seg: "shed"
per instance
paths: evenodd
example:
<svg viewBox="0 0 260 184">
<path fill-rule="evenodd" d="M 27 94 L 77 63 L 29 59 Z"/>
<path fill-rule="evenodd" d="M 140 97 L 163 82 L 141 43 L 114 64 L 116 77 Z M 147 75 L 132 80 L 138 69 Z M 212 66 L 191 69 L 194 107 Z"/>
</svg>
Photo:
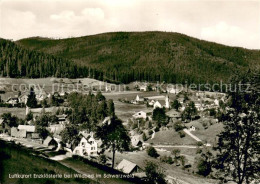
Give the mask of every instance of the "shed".
<svg viewBox="0 0 260 184">
<path fill-rule="evenodd" d="M 131 174 L 135 172 L 139 172 L 137 171 L 141 170 L 139 166 L 136 164 L 129 161 L 125 159 L 124 159 L 117 165 L 116 169 L 123 172 L 123 173 L 127 174 Z"/>
<path fill-rule="evenodd" d="M 58 144 L 56 140 L 49 136 L 44 140 L 43 145 L 47 146 L 56 147 L 57 147 Z"/>
</svg>

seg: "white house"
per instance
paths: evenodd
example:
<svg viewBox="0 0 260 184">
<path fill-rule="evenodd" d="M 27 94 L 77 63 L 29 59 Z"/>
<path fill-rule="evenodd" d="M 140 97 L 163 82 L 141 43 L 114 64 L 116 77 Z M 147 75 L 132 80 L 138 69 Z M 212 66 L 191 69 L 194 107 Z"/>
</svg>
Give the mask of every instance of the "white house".
<svg viewBox="0 0 260 184">
<path fill-rule="evenodd" d="M 154 104 L 153 106 L 155 110 L 156 107 L 157 108 L 161 108 L 166 107 L 164 108 L 170 109 L 170 100 L 168 96 L 168 94 L 165 98 L 165 101 L 161 100 L 157 100 Z M 164 101 L 165 105 L 163 105 L 163 103 Z"/>
<path fill-rule="evenodd" d="M 154 103 L 153 107 L 154 109 L 158 108 L 162 108 L 163 106 L 158 100 Z"/>
<path fill-rule="evenodd" d="M 135 101 L 138 102 L 143 102 L 144 100 L 144 98 L 138 95 L 137 94 Z"/>
<path fill-rule="evenodd" d="M 147 103 L 151 106 L 153 106 L 155 102 L 154 100 L 151 100 Z"/>
<path fill-rule="evenodd" d="M 141 140 L 140 135 L 136 135 L 131 137 L 131 142 L 132 146 L 137 148 L 138 147 L 142 147 L 143 142 Z"/>
<path fill-rule="evenodd" d="M 217 99 L 215 99 L 214 102 L 216 106 L 219 106 L 219 100 Z"/>
<path fill-rule="evenodd" d="M 148 88 L 147 85 L 143 85 L 139 86 L 140 91 L 147 91 Z"/>
<path fill-rule="evenodd" d="M 176 88 L 178 87 L 173 86 L 171 87 L 167 87 L 167 89 L 166 89 L 168 93 L 175 94 L 177 94 L 181 92 L 181 89 Z"/>
<path fill-rule="evenodd" d="M 7 99 L 6 104 L 10 104 L 14 106 L 14 105 L 18 104 L 19 101 L 18 98 L 10 98 L 12 97 L 8 98 L 8 101 Z"/>
<path fill-rule="evenodd" d="M 28 99 L 28 95 L 27 94 L 23 94 L 18 97 L 19 101 L 19 103 L 23 103 L 26 104 Z"/>
<path fill-rule="evenodd" d="M 133 118 L 138 119 L 139 118 L 146 119 L 147 115 L 147 113 L 143 111 L 142 111 L 135 113 L 133 116 Z"/>
<path fill-rule="evenodd" d="M 92 132 L 86 137 L 82 137 L 82 138 L 78 146 L 73 150 L 73 154 L 81 156 L 97 156 L 98 152 L 98 140 L 95 140 L 94 136 L 93 138 L 93 132 Z"/>
<path fill-rule="evenodd" d="M 185 110 L 185 106 L 182 106 L 180 109 L 180 111 L 184 111 Z"/>
<path fill-rule="evenodd" d="M 195 131 L 196 129 L 196 127 L 192 125 L 191 127 L 190 125 L 189 131 Z"/>
</svg>

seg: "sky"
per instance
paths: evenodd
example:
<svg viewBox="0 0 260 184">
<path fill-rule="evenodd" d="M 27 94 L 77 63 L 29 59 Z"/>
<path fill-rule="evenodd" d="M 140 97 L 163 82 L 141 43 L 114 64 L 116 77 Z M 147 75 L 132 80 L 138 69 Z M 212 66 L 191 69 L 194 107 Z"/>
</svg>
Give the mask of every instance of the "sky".
<svg viewBox="0 0 260 184">
<path fill-rule="evenodd" d="M 177 32 L 201 39 L 215 42 L 231 46 L 237 46 L 252 49 L 260 49 L 260 0 L 0 0 L 0 37 L 7 39 L 18 40 L 24 38 L 37 36 L 53 38 L 63 38 L 74 37 L 97 34 L 106 32 L 125 31 L 158 31 Z"/>
</svg>

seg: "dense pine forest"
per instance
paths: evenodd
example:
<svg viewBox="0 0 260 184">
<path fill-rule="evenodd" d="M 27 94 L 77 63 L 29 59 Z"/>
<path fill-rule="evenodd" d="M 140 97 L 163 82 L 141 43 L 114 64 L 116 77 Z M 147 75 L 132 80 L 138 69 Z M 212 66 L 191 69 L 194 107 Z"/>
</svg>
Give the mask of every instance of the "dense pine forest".
<svg viewBox="0 0 260 184">
<path fill-rule="evenodd" d="M 239 72 L 246 71 L 250 68 L 259 68 L 260 64 L 260 50 L 251 50 L 235 47 L 230 47 L 210 42 L 204 41 L 181 34 L 177 33 L 157 32 L 115 32 L 83 37 L 63 39 L 52 39 L 39 37 L 23 39 L 16 42 L 1 40 L 1 54 L 0 59 L 2 76 L 18 77 L 22 76 L 29 77 L 45 77 L 49 76 L 64 77 L 89 77 L 104 81 L 128 83 L 134 81 L 162 81 L 174 83 L 210 83 L 222 81 L 226 82 L 234 72 Z"/>
<path fill-rule="evenodd" d="M 88 76 L 88 72 L 89 70 L 85 67 L 80 67 L 70 61 L 66 59 L 47 54 L 29 50 L 21 48 L 21 47 L 10 41 L 2 39 L 0 39 L 0 75 L 3 77 L 12 77 L 16 78 L 18 77 L 39 78 L 52 76 L 59 77 L 67 77 L 71 78 Z"/>
</svg>

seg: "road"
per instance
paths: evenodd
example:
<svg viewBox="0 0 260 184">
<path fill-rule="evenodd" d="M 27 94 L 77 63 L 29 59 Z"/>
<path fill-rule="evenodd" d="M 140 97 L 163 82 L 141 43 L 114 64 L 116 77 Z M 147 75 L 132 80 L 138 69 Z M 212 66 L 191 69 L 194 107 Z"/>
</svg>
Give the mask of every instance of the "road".
<svg viewBox="0 0 260 184">
<path fill-rule="evenodd" d="M 183 129 L 184 132 L 190 136 L 190 137 L 199 142 L 202 142 L 201 139 L 200 139 L 196 136 L 191 133 L 188 129 Z"/>
</svg>

